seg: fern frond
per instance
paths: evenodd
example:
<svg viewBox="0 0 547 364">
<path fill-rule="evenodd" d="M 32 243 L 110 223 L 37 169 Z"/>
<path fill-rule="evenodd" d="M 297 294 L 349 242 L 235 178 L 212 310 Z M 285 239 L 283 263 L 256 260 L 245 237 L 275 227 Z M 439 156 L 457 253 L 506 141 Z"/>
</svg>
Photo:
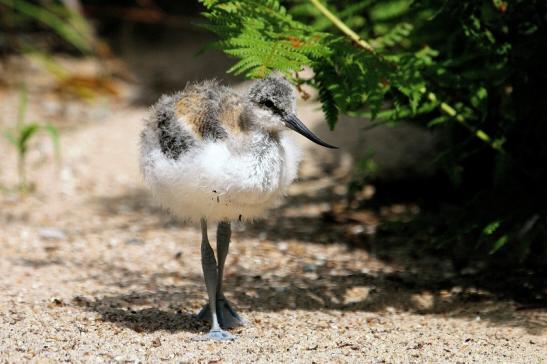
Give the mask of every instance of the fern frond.
<svg viewBox="0 0 547 364">
<path fill-rule="evenodd" d="M 205 27 L 222 38 L 215 45 L 227 54 L 240 59 L 227 71 L 253 78 L 263 77 L 274 69 L 289 76 L 307 66 L 315 70 L 315 76 L 309 83 L 318 88 L 325 117 L 331 128 L 335 126 L 339 113 L 361 112 L 366 108 L 373 118 L 380 112 L 388 94 L 394 89 L 405 97 L 411 111 L 418 112 L 423 95 L 424 82 L 421 71 L 432 58 L 432 54 L 425 52 L 379 56 L 377 52 L 364 51 L 346 38 L 320 31 L 329 28 L 316 24 L 308 26 L 292 17 L 312 10 L 301 5 L 289 13 L 279 0 L 202 0 L 207 10 L 205 15 L 209 22 Z M 385 49 L 401 45 L 412 29 L 408 23 L 401 23 L 374 39 L 376 46 Z M 352 11 L 361 10 L 375 1 L 371 0 L 361 0 L 336 13 L 342 18 L 353 19 Z M 324 21 L 323 15 L 318 14 L 317 21 Z"/>
<path fill-rule="evenodd" d="M 313 84 L 317 87 L 320 101 L 325 118 L 331 130 L 334 129 L 338 119 L 339 111 L 334 95 L 337 91 L 337 82 L 336 84 L 337 75 L 335 69 L 326 65 L 318 65 L 316 69 L 316 74 L 314 78 L 315 83 Z"/>
<path fill-rule="evenodd" d="M 405 22 L 397 24 L 386 33 L 381 36 L 371 40 L 370 42 L 373 47 L 378 51 L 384 50 L 385 48 L 392 47 L 399 45 L 407 40 L 411 33 L 413 28 L 411 24 Z"/>
</svg>

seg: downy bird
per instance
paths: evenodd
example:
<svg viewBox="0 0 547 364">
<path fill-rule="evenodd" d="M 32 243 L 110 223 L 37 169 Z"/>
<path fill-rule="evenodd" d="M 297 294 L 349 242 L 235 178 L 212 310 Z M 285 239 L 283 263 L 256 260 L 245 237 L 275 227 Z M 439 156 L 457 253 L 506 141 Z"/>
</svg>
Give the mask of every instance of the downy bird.
<svg viewBox="0 0 547 364">
<path fill-rule="evenodd" d="M 222 285 L 225 261 L 231 237 L 231 222 L 237 220 L 252 220 L 260 217 L 279 202 L 287 188 L 296 177 L 301 154 L 299 149 L 288 134 L 290 129 L 327 148 L 336 148 L 324 142 L 309 130 L 296 116 L 296 93 L 292 85 L 279 74 L 273 73 L 267 77 L 256 81 L 246 94 L 241 95 L 215 81 L 205 81 L 187 85 L 183 91 L 167 96 L 163 95 L 151 109 L 141 136 L 140 155 L 140 165 L 144 180 L 160 204 L 172 212 L 176 217 L 202 223 L 201 260 L 208 301 L 198 315 L 201 319 L 210 320 L 211 328 L 207 335 L 198 338 L 206 340 L 233 340 L 235 336 L 224 330 L 247 323 L 225 299 Z M 216 258 L 207 236 L 207 222 L 217 224 L 217 251 Z"/>
</svg>

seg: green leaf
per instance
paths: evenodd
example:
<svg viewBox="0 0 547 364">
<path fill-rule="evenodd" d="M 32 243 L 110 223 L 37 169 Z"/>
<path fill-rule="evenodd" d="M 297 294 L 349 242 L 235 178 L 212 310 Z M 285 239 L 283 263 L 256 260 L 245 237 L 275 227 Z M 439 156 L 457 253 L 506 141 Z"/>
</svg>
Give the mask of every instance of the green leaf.
<svg viewBox="0 0 547 364">
<path fill-rule="evenodd" d="M 471 104 L 476 108 L 481 108 L 486 106 L 487 99 L 488 95 L 487 89 L 483 87 L 479 87 L 474 93 L 471 97 L 470 100 Z"/>
<path fill-rule="evenodd" d="M 430 121 L 427 125 L 429 127 L 433 127 L 438 125 L 443 124 L 451 120 L 448 116 L 442 115 Z"/>
<path fill-rule="evenodd" d="M 371 44 L 376 51 L 384 50 L 385 48 L 398 46 L 407 40 L 409 36 L 413 29 L 413 25 L 408 23 L 405 22 L 397 24 L 386 33 L 381 36 L 371 40 Z"/>
<path fill-rule="evenodd" d="M 509 239 L 508 235 L 506 234 L 497 239 L 489 253 L 489 254 L 493 254 L 495 253 L 504 246 L 506 245 Z"/>
<path fill-rule="evenodd" d="M 486 226 L 483 228 L 482 233 L 485 235 L 492 235 L 500 226 L 502 221 L 498 220 L 490 223 Z"/>
<path fill-rule="evenodd" d="M 22 126 L 19 130 L 19 134 L 17 140 L 17 146 L 20 154 L 25 155 L 28 149 L 28 144 L 31 138 L 40 130 L 41 126 L 36 123 L 30 123 Z"/>
</svg>

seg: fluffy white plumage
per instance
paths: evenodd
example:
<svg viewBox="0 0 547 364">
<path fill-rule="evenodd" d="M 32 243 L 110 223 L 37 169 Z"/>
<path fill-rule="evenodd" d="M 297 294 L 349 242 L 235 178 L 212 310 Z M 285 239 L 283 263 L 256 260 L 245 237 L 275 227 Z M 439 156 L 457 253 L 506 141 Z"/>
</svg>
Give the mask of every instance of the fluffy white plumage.
<svg viewBox="0 0 547 364">
<path fill-rule="evenodd" d="M 180 218 L 194 221 L 204 218 L 212 222 L 242 219 L 255 219 L 279 202 L 287 188 L 296 177 L 300 160 L 300 150 L 288 134 L 291 129 L 320 145 L 333 148 L 314 135 L 296 116 L 296 96 L 294 87 L 280 75 L 272 74 L 266 78 L 256 81 L 246 94 L 240 95 L 214 81 L 206 81 L 189 85 L 183 91 L 170 96 L 163 96 L 152 108 L 141 138 L 140 164 L 144 179 L 161 205 L 167 208 Z"/>
<path fill-rule="evenodd" d="M 296 177 L 301 154 L 298 147 L 286 131 L 282 131 L 278 144 L 264 143 L 264 135 L 257 133 L 252 136 L 251 141 L 245 150 L 234 150 L 227 141 L 203 141 L 189 150 L 176 160 L 166 157 L 160 147 L 159 142 L 150 141 L 142 144 L 140 163 L 145 182 L 151 189 L 159 203 L 180 218 L 197 221 L 204 216 L 208 221 L 237 220 L 241 215 L 243 219 L 254 219 L 264 214 L 265 210 L 276 206 L 280 201 L 286 189 Z M 158 138 L 153 135 L 143 137 Z"/>
</svg>

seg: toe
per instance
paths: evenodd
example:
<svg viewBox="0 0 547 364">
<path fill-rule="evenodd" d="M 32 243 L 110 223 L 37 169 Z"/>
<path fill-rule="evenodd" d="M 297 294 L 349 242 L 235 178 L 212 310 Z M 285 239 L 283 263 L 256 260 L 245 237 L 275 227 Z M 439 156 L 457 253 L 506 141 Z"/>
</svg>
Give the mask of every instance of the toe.
<svg viewBox="0 0 547 364">
<path fill-rule="evenodd" d="M 232 341 L 236 339 L 236 336 L 233 335 L 223 330 L 217 330 L 212 330 L 205 335 L 195 337 L 191 340 L 198 341 Z"/>
<path fill-rule="evenodd" d="M 222 318 L 221 327 L 226 328 L 232 328 L 247 325 L 247 321 L 240 316 L 231 306 L 226 300 L 218 307 L 217 312 L 218 316 Z"/>
<path fill-rule="evenodd" d="M 218 330 L 212 330 L 206 335 L 208 336 L 210 340 L 219 341 L 228 341 L 235 340 L 236 337 L 228 332 L 220 329 L 216 329 Z"/>
<path fill-rule="evenodd" d="M 216 310 L 217 314 L 218 321 L 221 327 L 227 329 L 243 326 L 245 326 L 249 323 L 237 313 L 226 299 L 222 298 L 217 300 Z M 211 321 L 211 313 L 210 309 L 209 304 L 205 304 L 197 316 L 198 319 L 203 320 L 209 322 Z"/>
</svg>

